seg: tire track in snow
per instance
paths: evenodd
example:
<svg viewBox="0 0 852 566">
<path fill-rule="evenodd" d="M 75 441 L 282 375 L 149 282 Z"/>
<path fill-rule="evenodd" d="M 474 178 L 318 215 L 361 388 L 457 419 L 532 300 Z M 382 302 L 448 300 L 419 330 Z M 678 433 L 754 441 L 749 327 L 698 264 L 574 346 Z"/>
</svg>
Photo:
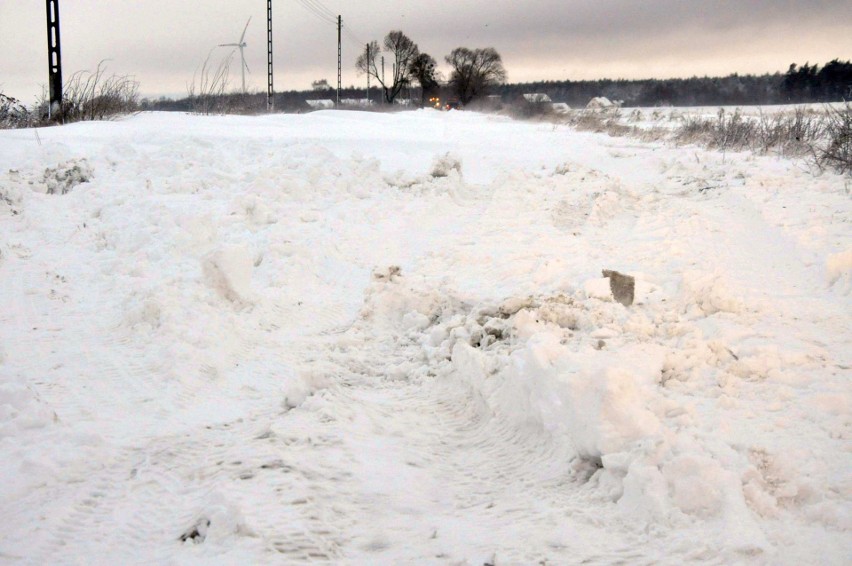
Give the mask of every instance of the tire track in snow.
<svg viewBox="0 0 852 566">
<path fill-rule="evenodd" d="M 31 538 L 33 563 L 62 563 L 62 556 L 95 555 L 102 546 L 113 549 L 105 558 L 120 561 L 166 561 L 177 557 L 210 556 L 240 548 L 260 560 L 278 555 L 293 563 L 336 562 L 341 560 L 434 559 L 450 562 L 472 556 L 496 556 L 510 563 L 590 559 L 631 560 L 639 535 L 628 535 L 619 543 L 601 529 L 613 524 L 570 474 L 570 466 L 551 439 L 534 429 L 518 430 L 486 414 L 474 395 L 459 384 L 429 378 L 409 381 L 349 375 L 333 386 L 319 392 L 301 408 L 285 413 L 271 407 L 242 421 L 209 427 L 190 435 L 153 439 L 146 447 L 121 450 L 109 464 L 93 469 L 71 493 L 55 485 L 57 500 L 46 508 L 46 520 Z M 177 539 L 200 520 L 229 521 L 228 514 L 241 516 L 227 536 L 208 534 L 208 539 L 196 545 Z M 413 475 L 389 481 L 387 490 L 370 480 L 386 463 L 394 473 L 408 467 Z M 422 538 L 432 555 L 412 556 L 405 539 Z M 23 514 L 31 502 L 28 497 L 10 510 L 10 517 Z M 521 543 L 517 526 L 523 525 L 524 534 L 541 533 Z M 402 482 L 413 494 L 401 493 L 396 482 Z M 439 525 L 455 525 L 461 537 Z M 363 517 L 374 517 L 373 524 L 364 524 Z"/>
<path fill-rule="evenodd" d="M 30 544 L 35 550 L 32 563 L 62 563 L 62 556 L 99 556 L 114 563 L 167 562 L 176 556 L 188 558 L 196 547 L 212 558 L 216 552 L 227 552 L 235 542 L 261 556 L 275 550 L 276 544 L 303 558 L 329 554 L 327 540 L 311 545 L 311 537 L 285 536 L 286 525 L 310 521 L 310 511 L 305 518 L 288 511 L 287 499 L 300 499 L 292 492 L 298 493 L 284 473 L 294 469 L 281 459 L 274 443 L 258 438 L 263 421 L 270 422 L 275 412 L 259 413 L 251 420 L 207 428 L 190 435 L 154 439 L 146 447 L 122 450 L 109 464 L 92 470 L 71 494 L 65 485 L 54 488 L 59 498 L 44 507 L 49 510 L 37 532 L 30 533 Z M 215 540 L 211 530 L 203 544 L 182 543 L 179 538 L 205 519 L 211 521 L 211 529 L 220 529 Z M 240 504 L 249 512 L 255 506 L 271 514 L 246 515 L 252 519 L 250 532 L 236 516 Z M 24 515 L 32 501 L 24 500 L 9 509 L 9 516 Z M 259 490 L 257 478 L 261 473 L 263 482 Z M 110 549 L 111 554 L 103 555 L 103 549 Z"/>
<path fill-rule="evenodd" d="M 550 437 L 533 427 L 521 430 L 486 413 L 474 393 L 461 384 L 439 378 L 426 378 L 407 381 L 353 377 L 354 385 L 325 390 L 318 397 L 319 410 L 349 424 L 341 437 L 356 457 L 351 473 L 366 484 L 384 468 L 403 478 L 385 478 L 390 486 L 351 492 L 338 486 L 333 495 L 322 502 L 323 507 L 348 500 L 350 521 L 337 527 L 351 533 L 353 544 L 342 555 L 353 560 L 370 556 L 377 562 L 392 560 L 425 560 L 437 557 L 450 561 L 495 554 L 507 563 L 578 562 L 583 556 L 614 561 L 640 558 L 635 551 L 643 536 L 626 528 L 619 542 L 608 529 L 618 520 L 606 513 L 573 472 L 568 456 Z M 405 541 L 426 541 L 433 555 L 414 556 Z M 374 525 L 366 525 L 356 520 L 362 516 L 374 517 Z M 453 525 L 458 533 L 446 532 L 444 525 Z M 394 487 L 405 485 L 402 493 Z"/>
</svg>

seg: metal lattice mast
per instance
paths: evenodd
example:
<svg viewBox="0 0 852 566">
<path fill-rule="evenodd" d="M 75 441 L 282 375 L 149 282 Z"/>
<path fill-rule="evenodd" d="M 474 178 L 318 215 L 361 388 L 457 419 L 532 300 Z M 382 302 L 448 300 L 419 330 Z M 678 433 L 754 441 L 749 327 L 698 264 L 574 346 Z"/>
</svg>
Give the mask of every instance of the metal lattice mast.
<svg viewBox="0 0 852 566">
<path fill-rule="evenodd" d="M 49 98 L 50 102 L 49 113 L 59 111 L 61 107 L 63 94 L 62 91 L 62 77 L 59 16 L 59 0 L 46 0 L 47 20 L 47 30 L 49 65 Z"/>
<path fill-rule="evenodd" d="M 267 31 L 268 53 L 267 67 L 268 77 L 267 106 L 267 110 L 271 112 L 274 108 L 274 97 L 273 74 L 273 47 L 272 24 L 272 0 L 267 0 Z"/>
<path fill-rule="evenodd" d="M 337 53 L 338 64 L 337 71 L 337 106 L 340 106 L 340 95 L 342 79 L 342 53 L 341 40 L 342 20 L 342 16 L 338 16 L 337 36 L 338 40 Z"/>
</svg>

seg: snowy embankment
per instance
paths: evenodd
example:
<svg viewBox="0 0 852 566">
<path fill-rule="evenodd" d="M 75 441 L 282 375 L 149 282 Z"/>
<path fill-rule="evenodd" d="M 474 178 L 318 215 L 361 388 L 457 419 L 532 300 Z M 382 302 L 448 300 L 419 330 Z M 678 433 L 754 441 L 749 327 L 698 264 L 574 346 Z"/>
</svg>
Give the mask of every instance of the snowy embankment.
<svg viewBox="0 0 852 566">
<path fill-rule="evenodd" d="M 466 113 L 415 112 L 391 115 L 328 111 L 305 116 L 217 117 L 147 114 L 117 122 L 0 133 L 0 463 L 0 559 L 33 563 L 231 563 L 272 562 L 561 564 L 582 562 L 843 563 L 850 555 L 850 294 L 852 287 L 849 178 L 807 175 L 794 161 L 649 144 Z M 636 279 L 635 302 L 626 307 L 612 299 L 603 269 L 615 269 Z"/>
</svg>

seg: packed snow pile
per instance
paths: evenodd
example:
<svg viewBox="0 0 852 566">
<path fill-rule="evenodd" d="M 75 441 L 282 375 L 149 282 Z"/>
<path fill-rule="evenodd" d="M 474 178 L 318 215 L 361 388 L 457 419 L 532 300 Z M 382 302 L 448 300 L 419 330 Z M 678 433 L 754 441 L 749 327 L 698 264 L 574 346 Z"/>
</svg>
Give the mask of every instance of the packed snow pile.
<svg viewBox="0 0 852 566">
<path fill-rule="evenodd" d="M 0 384 L 0 437 L 13 437 L 22 430 L 39 428 L 47 426 L 54 421 L 56 415 L 52 412 L 40 401 L 35 393 L 24 384 L 9 380 Z M 4 362 L 3 357 L 0 353 L 0 363 Z"/>
<path fill-rule="evenodd" d="M 612 108 L 620 106 L 606 97 L 601 96 L 592 98 L 586 106 L 587 109 L 608 109 Z"/>
<path fill-rule="evenodd" d="M 461 161 L 456 157 L 448 153 L 435 157 L 430 173 L 433 178 L 439 178 L 448 177 L 452 174 L 457 177 L 461 177 L 462 167 Z"/>
<path fill-rule="evenodd" d="M 829 286 L 836 287 L 842 293 L 848 295 L 852 292 L 852 247 L 842 252 L 829 255 L 826 262 Z"/>
<path fill-rule="evenodd" d="M 477 305 L 434 291 L 419 290 L 403 277 L 370 293 L 362 315 L 371 320 L 378 316 L 385 332 L 395 327 L 401 340 L 418 344 L 437 376 L 464 384 L 478 401 L 480 418 L 499 420 L 520 431 L 532 426 L 553 439 L 572 462 L 567 475 L 600 498 L 614 503 L 627 516 L 665 528 L 695 529 L 718 554 L 727 548 L 743 556 L 762 554 L 772 548 L 760 526 L 760 519 L 779 517 L 795 509 L 827 529 L 847 529 L 842 475 L 824 475 L 807 460 L 796 462 L 787 451 L 769 452 L 760 444 L 741 444 L 739 433 L 714 432 L 715 420 L 706 421 L 699 408 L 700 400 L 694 393 L 712 383 L 731 385 L 727 376 L 740 375 L 747 364 L 762 373 L 774 363 L 772 351 L 736 355 L 723 338 L 694 331 L 690 320 L 706 318 L 704 310 L 690 316 L 695 297 L 692 292 L 657 298 L 644 307 L 631 309 L 581 290 L 550 296 L 530 296 Z M 714 395 L 726 408 L 731 402 L 721 390 Z M 748 330 L 742 327 L 731 329 L 730 337 Z"/>
<path fill-rule="evenodd" d="M 47 194 L 57 194 L 62 195 L 67 193 L 79 184 L 89 182 L 93 175 L 93 171 L 85 158 L 80 159 L 74 159 L 59 164 L 55 167 L 48 167 L 43 174 L 42 182 Z"/>
<path fill-rule="evenodd" d="M 252 253 L 246 246 L 230 245 L 212 252 L 205 257 L 203 263 L 204 274 L 208 281 L 222 296 L 231 301 L 238 302 L 244 302 L 249 300 L 251 296 L 251 276 L 255 261 Z"/>
<path fill-rule="evenodd" d="M 845 564 L 852 553 L 849 468 L 850 351 L 850 202 L 843 178 L 827 173 L 814 178 L 785 159 L 674 148 L 466 113 L 410 112 L 391 114 L 321 111 L 299 116 L 217 117 L 145 113 L 122 121 L 44 129 L 36 136 L 0 131 L 0 516 L 0 557 L 27 563 L 426 563 L 513 564 L 630 563 Z"/>
</svg>

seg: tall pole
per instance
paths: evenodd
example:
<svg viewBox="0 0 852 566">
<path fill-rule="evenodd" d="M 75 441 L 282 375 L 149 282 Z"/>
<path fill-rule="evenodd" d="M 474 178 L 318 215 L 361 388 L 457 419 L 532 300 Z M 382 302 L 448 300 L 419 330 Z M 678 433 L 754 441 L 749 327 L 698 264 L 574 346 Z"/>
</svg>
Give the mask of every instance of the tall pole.
<svg viewBox="0 0 852 566">
<path fill-rule="evenodd" d="M 274 108 L 274 97 L 273 74 L 273 46 L 272 23 L 272 0 L 267 0 L 267 31 L 268 53 L 267 67 L 268 79 L 267 104 L 267 109 L 270 113 Z"/>
<path fill-rule="evenodd" d="M 367 106 L 370 106 L 370 68 L 372 65 L 370 44 L 368 43 L 366 44 L 367 62 Z"/>
<path fill-rule="evenodd" d="M 342 53 L 341 42 L 342 20 L 342 16 L 338 15 L 337 36 L 338 40 L 337 53 L 338 62 L 337 73 L 337 106 L 341 105 L 340 104 L 340 96 L 342 77 Z"/>
<path fill-rule="evenodd" d="M 49 65 L 49 116 L 60 110 L 62 102 L 62 77 L 59 16 L 59 0 L 46 0 L 47 22 L 47 30 Z"/>
</svg>

